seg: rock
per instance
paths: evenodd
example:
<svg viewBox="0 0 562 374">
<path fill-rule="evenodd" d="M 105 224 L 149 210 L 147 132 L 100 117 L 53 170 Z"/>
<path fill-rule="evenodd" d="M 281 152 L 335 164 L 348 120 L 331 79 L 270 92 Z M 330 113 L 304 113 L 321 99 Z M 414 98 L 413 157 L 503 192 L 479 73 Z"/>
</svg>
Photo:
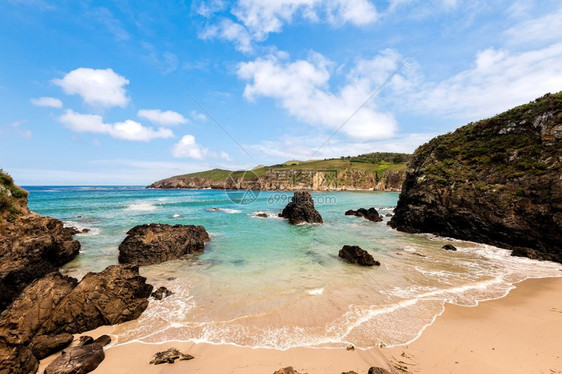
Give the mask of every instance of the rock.
<svg viewBox="0 0 562 374">
<path fill-rule="evenodd" d="M 148 305 L 147 299 L 150 295 L 153 287 L 146 283 L 146 278 L 139 275 L 138 266 L 128 265 L 114 265 L 108 267 L 100 273 L 88 273 L 72 291 L 62 299 L 60 303 L 52 310 L 50 318 L 39 331 L 52 332 L 61 332 L 76 333 L 91 330 L 103 325 L 114 325 L 138 318 Z"/>
<path fill-rule="evenodd" d="M 354 371 L 350 371 L 348 372 L 343 372 L 340 374 L 358 374 Z"/>
<path fill-rule="evenodd" d="M 323 223 L 323 220 L 319 212 L 314 208 L 314 202 L 310 193 L 308 192 L 302 191 L 300 192 L 295 192 L 291 200 L 279 215 L 279 217 L 287 218 L 291 224 L 297 224 L 306 222 L 309 223 Z"/>
<path fill-rule="evenodd" d="M 99 344 L 103 347 L 104 347 L 110 344 L 112 340 L 110 336 L 104 334 L 100 336 L 93 341 L 94 344 Z"/>
<path fill-rule="evenodd" d="M 390 225 L 398 230 L 415 233 L 426 232 L 449 237 L 489 244 L 513 250 L 513 254 L 545 260 L 562 262 L 562 156 L 562 92 L 540 98 L 533 102 L 513 109 L 489 119 L 466 125 L 451 133 L 437 137 L 418 148 L 409 164 L 402 191 Z"/>
<path fill-rule="evenodd" d="M 257 213 L 256 216 L 262 218 L 267 218 L 268 216 L 268 214 L 264 213 Z"/>
<path fill-rule="evenodd" d="M 162 286 L 163 287 L 160 287 L 150 295 L 157 300 L 160 300 L 173 294 L 175 294 L 173 292 Z"/>
<path fill-rule="evenodd" d="M 454 246 L 450 244 L 447 244 L 443 246 L 442 249 L 452 251 L 457 251 L 457 248 Z"/>
<path fill-rule="evenodd" d="M 179 258 L 187 254 L 200 253 L 204 252 L 204 245 L 211 239 L 203 226 L 156 224 L 155 223 L 136 226 L 127 232 L 127 236 L 119 246 L 119 262 L 143 265 L 155 264 Z"/>
<path fill-rule="evenodd" d="M 95 343 L 87 345 L 69 348 L 63 350 L 62 354 L 46 367 L 44 374 L 83 374 L 88 373 L 96 369 L 105 357 L 103 348 L 100 344 Z"/>
<path fill-rule="evenodd" d="M 374 207 L 372 207 L 368 209 L 363 208 L 359 208 L 357 211 L 353 210 L 349 210 L 345 212 L 345 215 L 352 215 L 365 218 L 366 219 L 375 222 L 379 222 L 383 220 L 383 219 L 379 214 Z"/>
<path fill-rule="evenodd" d="M 374 260 L 372 256 L 366 251 L 362 249 L 358 246 L 354 246 L 344 245 L 339 252 L 339 257 L 349 262 L 349 263 L 356 264 L 364 266 L 380 266 L 380 262 Z"/>
<path fill-rule="evenodd" d="M 391 372 L 385 369 L 378 367 L 371 367 L 368 372 L 368 374 L 392 374 Z"/>
<path fill-rule="evenodd" d="M 80 248 L 80 243 L 72 238 L 71 234 L 63 228 L 63 223 L 56 219 L 31 213 L 19 217 L 12 222 L 0 222 L 0 311 L 4 310 L 24 289 L 36 279 L 40 278 L 51 272 L 56 271 L 58 267 L 70 261 L 78 255 Z"/>
<path fill-rule="evenodd" d="M 388 217 L 392 217 L 394 215 L 392 213 L 388 213 L 384 216 Z"/>
<path fill-rule="evenodd" d="M 89 233 L 91 230 L 87 228 L 85 228 L 81 230 L 81 233 Z"/>
<path fill-rule="evenodd" d="M 74 339 L 72 334 L 65 333 L 61 334 L 48 336 L 49 335 L 43 335 L 35 336 L 32 341 L 30 345 L 31 351 L 35 357 L 40 360 L 57 352 L 67 347 Z"/>
<path fill-rule="evenodd" d="M 294 370 L 292 366 L 291 366 L 284 368 L 280 369 L 277 371 L 272 374 L 300 374 L 298 371 Z"/>
<path fill-rule="evenodd" d="M 41 279 L 36 280 L 23 291 L 18 297 L 0 316 L 0 357 L 6 358 L 0 361 L 0 373 L 9 370 L 26 373 L 36 371 L 37 360 L 27 346 L 33 341 L 34 337 L 44 335 L 49 336 L 58 335 L 63 333 L 74 334 L 94 329 L 102 325 L 110 325 L 124 322 L 137 318 L 148 305 L 148 299 L 153 287 L 147 284 L 144 277 L 139 276 L 137 266 L 127 265 L 113 265 L 98 273 L 89 273 L 78 283 L 76 279 L 64 276 L 57 272 L 48 275 Z"/>
<path fill-rule="evenodd" d="M 83 346 L 88 345 L 93 343 L 94 341 L 93 337 L 85 335 L 83 336 L 81 336 L 78 341 L 77 346 Z"/>
<path fill-rule="evenodd" d="M 172 364 L 177 360 L 190 360 L 194 358 L 194 357 L 188 354 L 181 353 L 180 351 L 175 348 L 169 348 L 168 350 L 156 353 L 150 363 L 156 365 L 167 363 Z"/>
</svg>

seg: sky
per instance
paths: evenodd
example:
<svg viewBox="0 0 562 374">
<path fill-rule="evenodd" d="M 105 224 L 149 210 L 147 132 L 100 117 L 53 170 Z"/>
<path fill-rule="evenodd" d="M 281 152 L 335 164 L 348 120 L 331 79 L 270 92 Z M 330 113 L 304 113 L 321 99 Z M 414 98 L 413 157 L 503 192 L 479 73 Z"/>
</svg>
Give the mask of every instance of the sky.
<svg viewBox="0 0 562 374">
<path fill-rule="evenodd" d="M 4 0 L 0 4 L 0 167 L 11 174 L 20 185 L 144 185 L 165 177 L 214 168 L 241 169 L 287 161 L 335 157 L 374 152 L 411 152 L 433 137 L 532 100 L 547 93 L 562 91 L 562 3 L 558 0 L 332 0 L 88 1 Z"/>
</svg>

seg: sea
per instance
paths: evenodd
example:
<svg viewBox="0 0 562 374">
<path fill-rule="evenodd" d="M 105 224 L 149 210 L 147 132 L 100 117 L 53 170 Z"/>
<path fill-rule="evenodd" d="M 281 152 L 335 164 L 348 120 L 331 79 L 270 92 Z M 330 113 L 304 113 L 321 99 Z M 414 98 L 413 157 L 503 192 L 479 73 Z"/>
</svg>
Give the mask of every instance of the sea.
<svg viewBox="0 0 562 374">
<path fill-rule="evenodd" d="M 148 189 L 138 186 L 28 186 L 30 209 L 40 214 L 55 217 L 79 229 L 88 228 L 89 232 L 76 235 L 81 244 L 80 255 L 61 269 L 64 274 L 80 278 L 88 272 L 97 272 L 118 263 L 118 247 L 129 229 L 139 224 L 158 223 L 203 225 L 212 237 L 203 254 L 139 268 L 140 272 L 156 288 L 163 285 L 175 293 L 160 301 L 152 299 L 142 317 L 113 328 L 114 346 L 133 342 L 158 343 L 173 341 L 189 341 L 286 350 L 295 347 L 339 348 L 350 345 L 358 349 L 409 344 L 444 311 L 446 303 L 472 307 L 483 301 L 504 297 L 524 279 L 562 276 L 562 265 L 510 256 L 510 251 L 492 246 L 430 235 L 397 232 L 387 225 L 400 194 L 393 192 L 334 192 L 312 193 L 316 207 L 323 217 L 324 224 L 292 225 L 277 216 L 293 195 L 289 192 L 201 190 L 168 190 Z M 343 245 L 357 245 L 371 253 L 381 265 L 377 267 L 362 267 L 344 262 L 337 255 Z M 345 210 L 375 207 L 385 220 L 376 223 L 357 217 L 344 215 Z M 441 249 L 444 244 L 452 244 L 459 249 L 455 252 Z M 259 213 L 267 213 L 267 218 L 258 217 Z"/>
</svg>

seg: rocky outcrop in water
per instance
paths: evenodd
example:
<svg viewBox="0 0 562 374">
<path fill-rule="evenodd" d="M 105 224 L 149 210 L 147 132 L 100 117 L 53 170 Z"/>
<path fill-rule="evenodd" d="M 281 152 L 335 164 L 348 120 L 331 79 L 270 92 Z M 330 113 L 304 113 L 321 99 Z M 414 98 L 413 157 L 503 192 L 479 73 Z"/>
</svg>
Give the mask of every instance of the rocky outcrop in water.
<svg viewBox="0 0 562 374">
<path fill-rule="evenodd" d="M 323 223 L 323 220 L 320 214 L 315 208 L 313 199 L 310 193 L 305 191 L 295 192 L 291 200 L 279 215 L 281 217 L 288 219 L 291 224 L 310 223 Z"/>
<path fill-rule="evenodd" d="M 489 119 L 466 125 L 452 133 L 440 136 L 418 148 L 409 164 L 399 201 L 389 225 L 399 230 L 414 233 L 424 232 L 495 245 L 513 250 L 513 254 L 534 258 L 562 262 L 562 93 L 548 95 Z"/>
<path fill-rule="evenodd" d="M 358 246 L 354 246 L 344 245 L 340 251 L 339 250 L 338 256 L 343 259 L 352 264 L 357 264 L 363 266 L 380 266 L 380 262 L 376 261 L 369 253 Z"/>
<path fill-rule="evenodd" d="M 162 300 L 162 299 L 167 297 L 173 295 L 174 293 L 163 286 L 161 286 L 155 291 L 150 295 L 157 300 Z"/>
<path fill-rule="evenodd" d="M 345 215 L 351 215 L 364 218 L 371 221 L 376 222 L 381 222 L 383 219 L 379 214 L 374 207 L 372 207 L 368 209 L 362 208 L 357 209 L 359 210 L 349 210 L 345 212 Z"/>
<path fill-rule="evenodd" d="M 119 246 L 119 262 L 143 265 L 155 264 L 179 258 L 188 254 L 193 254 L 202 253 L 206 242 L 210 241 L 210 237 L 203 226 L 157 224 L 154 223 L 137 226 L 128 231 L 125 239 Z"/>
<path fill-rule="evenodd" d="M 100 326 L 122 323 L 139 317 L 148 305 L 148 299 L 153 287 L 147 284 L 144 277 L 139 276 L 138 267 L 129 265 L 116 265 L 107 268 L 99 273 L 89 273 L 79 282 L 75 279 L 55 272 L 33 282 L 16 299 L 0 316 L 0 357 L 4 357 L 0 364 L 0 372 L 23 373 L 35 373 L 37 369 L 37 359 L 32 353 L 37 341 L 53 340 L 58 335 L 65 333 L 72 334 L 94 329 Z"/>
</svg>

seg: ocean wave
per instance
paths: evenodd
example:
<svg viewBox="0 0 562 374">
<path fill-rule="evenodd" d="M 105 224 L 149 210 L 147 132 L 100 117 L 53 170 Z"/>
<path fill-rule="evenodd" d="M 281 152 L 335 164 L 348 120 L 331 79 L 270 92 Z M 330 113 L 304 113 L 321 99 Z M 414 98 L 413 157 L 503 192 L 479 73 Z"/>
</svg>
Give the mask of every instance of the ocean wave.
<svg viewBox="0 0 562 374">
<path fill-rule="evenodd" d="M 155 211 L 157 208 L 155 204 L 147 202 L 139 202 L 128 205 L 125 209 L 126 211 L 145 212 Z"/>
</svg>

